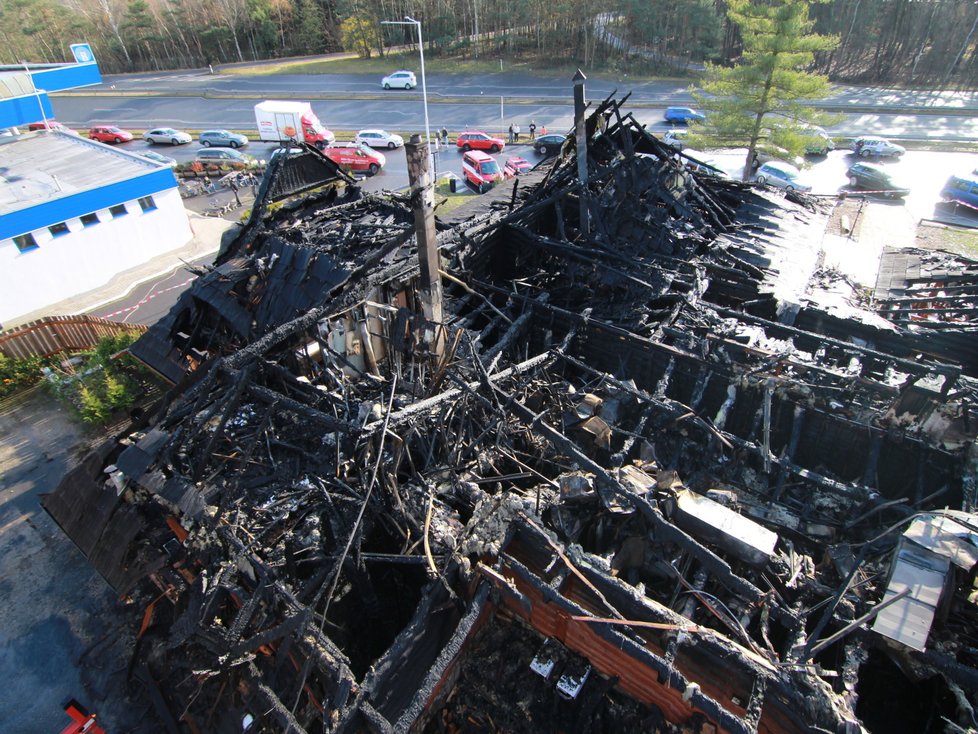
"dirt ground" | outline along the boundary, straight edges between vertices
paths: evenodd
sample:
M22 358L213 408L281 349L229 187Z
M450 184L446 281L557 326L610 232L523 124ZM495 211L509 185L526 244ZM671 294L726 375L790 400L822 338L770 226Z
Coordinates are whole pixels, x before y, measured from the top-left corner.
M912 241L906 243L920 248L945 250L969 258L978 260L978 229L953 226L925 220L916 223ZM826 229L828 234L847 236L850 232L842 225L846 224L854 232L856 237L862 234L862 226L870 214L889 209L902 209L901 202L879 201L857 198L848 198L838 202L833 211ZM884 221L890 217L883 217Z
M65 472L79 460L86 446L100 437L89 433L70 412L40 388L0 405L0 600L0 680L0 720L6 734L31 734L60 731L69 721L61 706L71 696L93 711L112 734L142 731L139 722L144 712L126 702L127 643L132 640L131 614L124 614L112 591L39 504L39 494L53 490Z

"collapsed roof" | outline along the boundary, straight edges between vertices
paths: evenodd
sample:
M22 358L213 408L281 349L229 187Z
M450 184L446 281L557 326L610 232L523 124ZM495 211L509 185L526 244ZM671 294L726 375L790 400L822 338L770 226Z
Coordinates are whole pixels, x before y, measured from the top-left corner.
M943 539L916 549L974 544L978 425L969 413L978 393L966 366L915 350L910 335L873 317L841 323L811 309L805 294L820 280L819 249L826 213L812 200L694 173L609 98L587 119L587 181L580 183L573 140L551 166L513 184L489 211L439 227L445 323L427 324L421 309L411 196L365 196L334 173L322 187L273 211L270 193L286 179L303 191L286 155L272 162L252 217L166 317L132 351L176 385L162 405L67 476L45 506L116 590L134 600L142 626L132 668L151 684L159 718L169 730L237 731L247 715L260 731L536 731L853 732L901 715L967 727L978 688L974 569L947 561L916 583L903 532L913 520L955 507L953 532L937 521L926 526ZM879 710L882 675L934 681L926 701ZM910 621L927 626L921 646L888 610L918 602ZM879 615L889 633L861 628Z

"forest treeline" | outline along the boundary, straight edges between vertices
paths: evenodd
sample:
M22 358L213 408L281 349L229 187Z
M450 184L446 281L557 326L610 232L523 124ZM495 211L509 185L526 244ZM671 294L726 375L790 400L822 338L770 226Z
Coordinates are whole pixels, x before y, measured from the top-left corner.
M213 64L355 50L363 54L383 54L383 47L411 42L413 27L380 25L380 21L412 16L423 22L427 54L467 57L521 57L540 66L573 63L589 69L672 73L704 59L722 64L735 62L740 52L738 30L725 18L726 0L431 0L404 2L395 0L0 0L0 63L55 62L70 60L69 45L83 40L92 44L104 73L202 67ZM839 37L835 50L818 55L812 71L828 74L833 81L938 88L966 88L978 84L978 2L974 0L829 0L811 5L816 32Z

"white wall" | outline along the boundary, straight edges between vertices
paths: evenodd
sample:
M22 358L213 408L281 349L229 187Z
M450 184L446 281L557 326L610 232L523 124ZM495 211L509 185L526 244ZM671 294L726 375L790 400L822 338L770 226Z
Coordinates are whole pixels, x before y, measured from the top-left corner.
M25 252L20 252L12 239L0 240L0 323L7 327L21 316L103 285L118 273L146 262L156 256L182 247L193 237L186 213L177 188L151 195L157 209L144 212L136 200L125 202L128 214L114 217L107 208L98 211L99 223L84 227L78 217L66 221L70 232L55 238L46 227L32 233L39 247Z

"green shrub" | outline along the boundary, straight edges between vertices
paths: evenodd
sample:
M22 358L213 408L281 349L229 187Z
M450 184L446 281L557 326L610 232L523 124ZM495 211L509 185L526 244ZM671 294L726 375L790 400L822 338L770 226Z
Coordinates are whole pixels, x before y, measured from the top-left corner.
M13 359L0 354L0 398L6 397L18 391L34 385L42 379L42 368L48 360L43 360L38 357L31 357L24 359Z
M108 407L102 397L98 395L86 385L81 383L78 391L80 403L78 407L79 412L83 420L87 423L101 423L105 421L109 414Z
M129 409L136 401L138 396L146 394L152 379L149 372L128 354L112 357L128 347L137 337L131 334L119 334L104 337L91 349L78 355L81 359L77 366L64 362L60 366L54 365L48 377L48 384L55 394L72 408L86 423L99 424L106 422L115 412Z

